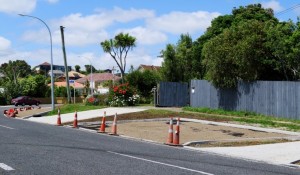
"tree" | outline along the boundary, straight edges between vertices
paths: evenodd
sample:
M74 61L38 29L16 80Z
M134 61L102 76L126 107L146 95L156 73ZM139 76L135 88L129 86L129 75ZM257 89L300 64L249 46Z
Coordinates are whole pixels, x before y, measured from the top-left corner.
M20 80L20 85L22 88L22 95L30 96L35 97L45 97L47 93L50 89L46 82L46 77L41 75L38 75L34 76L29 76Z
M6 80L14 82L15 85L19 84L18 83L18 79L21 78L25 77L31 74L32 74L30 65L29 65L23 60L17 60L15 61L10 61L7 63L3 63L0 68L0 74L1 72L4 76Z
M91 68L92 70L92 72L95 73L98 71L93 67L95 66L88 65L84 65L86 70L87 74L91 73Z
M162 55L164 60L162 63L161 73L163 80L168 81L174 82L178 81L179 77L178 79L176 68L176 58L175 54L176 54L175 46L174 46L171 44L167 44L166 49L162 51Z
M283 79L288 80L298 80L300 77L300 48L299 50L300 44L299 45L300 35L300 31L299 20L295 25L291 20L286 22L281 22L276 25L270 25L270 29L267 34L268 37L266 45L271 51L275 61L273 63L276 70L280 71L284 75Z
M191 36L187 34L182 34L176 45L167 44L169 45L167 45L165 50L162 51L162 56L164 59L162 66L161 72L162 76L165 81L182 82L187 82L194 78L202 78L203 72L202 74L201 57L198 47L199 46L194 43L193 42Z
M5 95L6 99L10 99L21 95L22 93L22 88L19 84L19 79L23 78L31 74L32 74L31 69L31 67L23 60L18 60L14 61L10 61L7 63L3 63L0 68L0 74L1 72L4 76L4 78L2 82L2 85L5 91Z
M75 70L76 72L80 72L80 68L82 68L78 65L75 65Z
M120 70L121 74L122 81L124 84L124 76L126 69L126 60L129 50L134 48L136 43L136 38L132 36L131 37L128 33L126 34L120 33L113 38L115 39L106 40L100 43L100 44L102 47L104 52L109 53L110 55L114 60L117 64Z
M143 97L148 98L152 96L151 91L154 86L157 86L157 84L160 80L160 78L159 73L155 71L146 70L143 72L138 71L140 70L132 70L131 72L127 74L126 79L129 84L137 89Z

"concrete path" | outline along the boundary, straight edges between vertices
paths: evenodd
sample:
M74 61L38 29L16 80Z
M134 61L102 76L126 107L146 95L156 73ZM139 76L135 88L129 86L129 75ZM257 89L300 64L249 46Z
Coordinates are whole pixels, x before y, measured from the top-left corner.
M106 116L111 116L116 114L121 114L138 112L146 110L147 109L142 108L122 107L109 107L111 108L106 108L94 110L79 112L77 112L77 119L80 120L88 119L93 118L100 117L104 115L104 112L106 112ZM28 120L36 122L54 125L57 123L57 115L52 116L34 117L32 117L28 118ZM61 121L62 123L75 121L74 120L74 117L75 113L70 113L66 114L61 114Z
M273 164L288 165L292 165L291 163L295 161L300 160L300 141L296 141L298 142L289 142L285 143L269 144L252 146L236 147L226 147L204 148L197 148L189 147L187 148L193 149L224 155L232 157L255 160L257 161L261 161Z

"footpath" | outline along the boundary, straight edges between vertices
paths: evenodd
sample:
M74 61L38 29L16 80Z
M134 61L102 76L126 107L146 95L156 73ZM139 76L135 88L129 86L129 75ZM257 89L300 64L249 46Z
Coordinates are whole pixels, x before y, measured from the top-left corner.
M233 147L217 147L203 148L187 146L184 146L185 148L200 151L209 152L209 153L227 156L255 161L260 161L272 164L288 166L292 166L300 169L300 166L292 163L295 162L300 161L300 141L295 141L293 142L279 143L273 144L257 145L253 146ZM150 108L144 107L111 107L107 108L80 112L77 112L78 116L80 116L80 120L89 119L98 117L103 116L104 112L106 112L106 116L111 116L116 114L114 113L120 114L131 113L143 111ZM213 124L234 127L247 128L251 127L253 129L259 130L267 132L274 132L292 135L299 140L300 138L300 132L292 132L279 130L275 129L271 129L249 126L242 125L238 125L232 126L232 124L216 122L213 122ZM55 116L44 116L36 117L28 116L23 119L25 119L33 122L37 122L47 124L55 125L57 122L57 115ZM63 123L72 122L74 119L74 113L70 113L68 114L61 114L61 122ZM194 120L192 121L199 122L208 123L208 121ZM190 118L185 120L190 121Z

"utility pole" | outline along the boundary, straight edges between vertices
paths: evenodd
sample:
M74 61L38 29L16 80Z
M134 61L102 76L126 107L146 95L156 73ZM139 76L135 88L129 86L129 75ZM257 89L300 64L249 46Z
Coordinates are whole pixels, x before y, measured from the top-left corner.
M68 71L67 61L65 48L64 35L64 27L62 26L60 26L61 33L62 43L62 47L64 59L65 72L66 76L67 92L67 100L70 105L71 102L70 90L69 81Z

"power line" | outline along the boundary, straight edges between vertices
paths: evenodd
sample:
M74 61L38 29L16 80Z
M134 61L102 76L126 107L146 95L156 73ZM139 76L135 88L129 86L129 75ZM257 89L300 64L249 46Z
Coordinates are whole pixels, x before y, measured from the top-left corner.
M296 9L300 7L300 4L297 4L289 8L279 12L274 15L277 15L278 16L288 12L288 11Z

